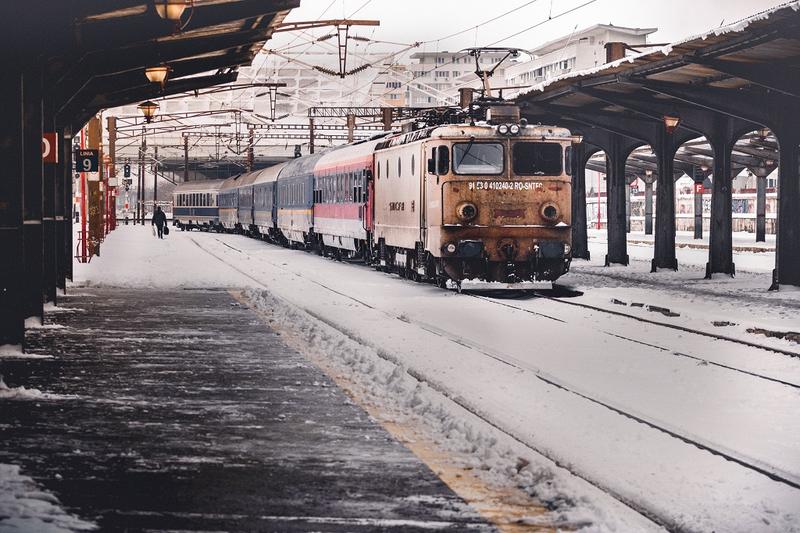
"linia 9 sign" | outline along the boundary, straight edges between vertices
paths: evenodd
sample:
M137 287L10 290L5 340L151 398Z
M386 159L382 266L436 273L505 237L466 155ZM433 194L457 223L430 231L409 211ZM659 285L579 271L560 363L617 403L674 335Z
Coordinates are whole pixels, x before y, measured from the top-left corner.
M75 152L75 172L97 172L99 167L98 162L99 158L97 149L82 149Z

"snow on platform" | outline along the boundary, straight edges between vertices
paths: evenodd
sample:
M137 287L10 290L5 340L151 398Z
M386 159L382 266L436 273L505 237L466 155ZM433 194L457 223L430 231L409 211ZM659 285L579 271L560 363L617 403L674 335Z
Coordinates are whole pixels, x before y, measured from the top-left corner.
M32 351L52 354L52 359L0 358L4 382L0 387L0 531L145 530L333 531L493 531L425 465L350 400L326 375L283 342L281 337L225 290L199 289L74 288L47 317L46 325L56 322L63 328L36 328L27 333ZM111 258L115 237L137 236L135 232L119 232L109 237L107 252ZM114 276L127 276L120 263L115 263ZM153 277L134 266L140 281ZM183 257L190 262L203 257L191 256L192 244ZM184 240L170 243L180 251Z
M558 283L570 288L553 299L533 292L461 294L407 281L356 265L344 264L238 236L194 233L171 234L162 258L152 239L129 230L110 235L101 258L75 272L82 285L146 287L162 268L172 268L171 282L179 286L246 286L248 298L296 348L318 358L327 358L336 370L359 384L370 400L396 416L421 419L455 453L467 453L477 469L533 492L569 524L602 531L647 531L663 527L691 531L800 531L800 395L800 358L786 354L800 351L797 343L747 331L757 324L771 331L799 329L797 292L768 293L769 253L738 253L736 279L703 280L706 251L679 249L680 271L649 273L652 246L630 245L631 267L601 267L605 243L592 241L592 262L575 261L571 272ZM125 250L125 262L113 257L114 249ZM707 334L723 331L730 340ZM104 260L115 269L103 270Z

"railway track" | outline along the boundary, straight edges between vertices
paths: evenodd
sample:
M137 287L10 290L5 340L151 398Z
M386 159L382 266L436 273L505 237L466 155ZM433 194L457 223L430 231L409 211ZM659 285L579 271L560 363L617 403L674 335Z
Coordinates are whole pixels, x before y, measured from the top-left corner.
M628 318L641 322L670 329L674 329L684 332L758 349L769 352L773 352L793 357L800 357L798 353L722 335L715 334L678 325L665 323L596 306L577 302L566 301L560 298L537 294L534 298L541 298L562 304L575 306L595 311ZM677 357L682 357L695 360L699 363L717 367L772 382L796 389L800 389L800 383L791 382L719 362L712 361L706 358L680 351L676 351L669 348L609 331L601 330L605 334L631 342L653 348ZM464 292L464 295L486 301L493 304L562 322L567 322L557 317L515 305L486 296Z
M637 423L662 433L681 442L712 454L787 486L800 490L800 478L792 474L762 462L680 430L599 398L509 354L496 351L437 327L388 312L309 277L267 260L271 266L351 301L381 313L392 319L400 320L506 365L531 374L538 380ZM532 442L512 428L508 428L486 416L479 407L474 405L448 387L412 368L406 368L407 373L460 407L533 452L548 459L558 466L599 489L639 514L670 531L685 531L684 526L674 522L668 517L661 515L646 504L627 497L599 479L575 467L551 450L543 448ZM313 311L302 310L359 344L373 347L378 356L396 365L398 363L369 341ZM227 261L192 238L196 245L217 259L268 290L264 282ZM754 378L777 382L798 389L799 385L722 364L714 364L722 368L746 374ZM466 294L486 301L561 322L566 322L560 318L540 313L485 297ZM249 254L215 238L221 244L245 256ZM700 359L688 354L675 354L685 357ZM768 347L755 346L773 351ZM558 298L551 299L565 303ZM635 342L641 342L634 339L626 339ZM596 311L606 311L596 307ZM662 325L655 321L650 321L657 325Z

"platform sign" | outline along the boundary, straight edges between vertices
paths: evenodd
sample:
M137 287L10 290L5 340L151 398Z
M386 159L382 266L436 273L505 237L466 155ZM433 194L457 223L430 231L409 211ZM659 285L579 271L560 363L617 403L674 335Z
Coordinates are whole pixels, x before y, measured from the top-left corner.
M75 158L75 170L78 172L97 172L99 167L99 151L95 149L81 149L76 151Z
M44 163L53 164L58 163L58 137L56 132L44 132L42 139L42 157Z
M694 186L694 192L697 194L703 194L704 192L704 187L703 183L695 183Z

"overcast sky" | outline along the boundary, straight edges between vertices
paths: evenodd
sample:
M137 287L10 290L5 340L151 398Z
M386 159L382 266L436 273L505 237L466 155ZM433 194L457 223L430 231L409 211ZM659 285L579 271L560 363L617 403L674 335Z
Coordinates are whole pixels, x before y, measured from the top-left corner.
M621 26L659 28L649 42L671 42L724 25L787 2L783 0L533 0L496 0L492 2L472 0L301 0L301 7L292 11L287 21L294 21L349 17L360 19L377 19L381 21L380 28L355 28L352 33L381 40L406 43L430 41L418 49L454 51L477 45L486 46L503 39L497 46L512 46L529 49L556 38L597 23L609 23ZM437 40L461 30L470 28L520 6L525 6L513 13L449 39ZM295 39L295 34L280 34L267 45L271 48L279 48ZM316 31L317 36L330 33L330 29ZM523 30L516 38L504 39Z

